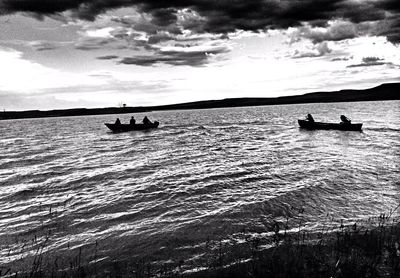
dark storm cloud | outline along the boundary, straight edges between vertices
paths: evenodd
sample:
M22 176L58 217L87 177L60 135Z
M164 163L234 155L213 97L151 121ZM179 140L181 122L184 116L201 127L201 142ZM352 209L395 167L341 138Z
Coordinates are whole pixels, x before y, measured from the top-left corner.
M383 0L385 1L381 1L376 4L377 6L377 7L388 10L395 11L399 13L400 13L400 2L397 0Z
M341 8L338 12L340 16L346 19L350 19L352 22L357 23L380 20L385 19L385 9L380 9L376 7L376 2L370 1L365 1L361 3L357 2L349 2L344 3L340 4Z
M94 20L96 16L109 10L123 7L134 6L141 11L151 14L155 25L164 26L173 24L178 20L177 12L185 8L193 10L200 14L205 20L197 23L202 25L201 29L208 32L219 33L234 31L239 29L255 31L267 28L286 28L292 26L298 26L303 22L308 22L314 25L321 25L334 18L343 18L355 23L370 21L382 20L386 18L388 13L398 18L400 11L398 0L364 1L336 0L304 0L300 1L286 0L255 0L251 1L245 0L173 0L169 1L149 0L55 0L0 0L0 13L5 14L17 12L26 12L41 15L51 15L61 13L65 11L70 11L74 17L89 20Z
M389 17L387 25L390 27L384 29L380 34L386 36L389 41L395 44L399 44L400 42L400 16L396 17L390 18Z
M309 24L298 27L295 31L291 33L291 43L299 41L303 38L310 39L315 45L324 41L339 41L347 39L351 39L357 37L360 33L358 26L355 23L338 21L336 22L332 22L324 28L315 28Z
M0 0L0 13L7 14L17 12L23 12L36 14L38 17L43 16L48 16L61 13L65 11L72 11L73 16L87 20L94 20L97 15L105 12L108 10L131 5L133 1L123 0L96 0L92 1L88 0L56 0L58 1L50 0Z
M163 51L160 50L155 52L153 55L142 56L128 57L123 58L119 63L123 64L132 65L147 66L151 66L157 64L180 65L197 66L201 66L207 63L210 56L225 53L229 51L229 49L225 47L220 47L215 49L205 50L200 50L184 51L183 49Z
M112 38L93 38L83 39L75 45L77 49L86 50L93 50L105 47L116 49L125 47L130 49L151 51L153 55L131 57L127 57L120 60L120 64L131 64L148 66L160 63L175 65L186 65L201 66L209 60L207 55L201 51L183 52L179 51L167 53L154 46L164 43L172 44L179 41L181 37L188 33L192 35L202 35L208 33L215 35L224 34L241 30L259 32L269 29L285 30L291 26L297 30L293 33L292 40L308 39L314 43L316 47L310 51L295 53L294 58L313 57L319 57L328 54L330 50L324 42L345 40L367 35L384 36L392 43L400 43L400 0L366 0L362 1L346 0L170 0L166 1L152 0L0 0L0 15L22 12L40 18L44 16L75 18L94 21L98 15L117 8L133 7L140 15L112 16L112 22L119 24L120 28L111 33ZM145 33L144 37L135 38L136 32ZM217 51L211 54L221 54ZM383 63L379 61L374 63ZM197 46L201 45L200 41Z
M159 9L152 12L153 20L152 20L155 25L162 26L167 26L175 23L177 20L176 10L172 8L168 8L170 9Z

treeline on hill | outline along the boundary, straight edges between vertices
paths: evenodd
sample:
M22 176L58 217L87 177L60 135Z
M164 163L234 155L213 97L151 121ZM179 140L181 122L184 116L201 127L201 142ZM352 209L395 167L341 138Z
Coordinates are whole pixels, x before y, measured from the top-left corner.
M398 100L400 100L400 83L387 83L373 88L362 90L343 90L332 92L322 92L310 93L302 95L280 97L274 98L236 98L217 100L210 100L168 105L141 107L121 107L99 108L90 109L82 108L59 110L54 110L42 111L38 110L20 111L4 111L0 116L0 120L28 118L55 117L94 115L132 113L137 113L153 111L172 110L197 109L232 107L257 106L308 103L350 102L361 101Z

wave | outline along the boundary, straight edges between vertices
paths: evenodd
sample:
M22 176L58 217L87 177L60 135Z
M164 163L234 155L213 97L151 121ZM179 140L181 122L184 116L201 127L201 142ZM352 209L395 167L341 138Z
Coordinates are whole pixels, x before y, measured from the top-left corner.
M364 129L365 131L369 131L386 132L400 132L400 129L387 127L376 127L378 128L370 127L365 127Z

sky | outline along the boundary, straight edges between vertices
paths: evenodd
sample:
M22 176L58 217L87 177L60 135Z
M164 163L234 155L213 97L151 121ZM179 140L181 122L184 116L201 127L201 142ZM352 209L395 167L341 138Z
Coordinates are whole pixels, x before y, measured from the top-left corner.
M160 105L203 100L244 97L273 97L343 89L362 89L400 80L400 0L147 0L0 0L0 110L46 110L84 107L88 108L103 107Z

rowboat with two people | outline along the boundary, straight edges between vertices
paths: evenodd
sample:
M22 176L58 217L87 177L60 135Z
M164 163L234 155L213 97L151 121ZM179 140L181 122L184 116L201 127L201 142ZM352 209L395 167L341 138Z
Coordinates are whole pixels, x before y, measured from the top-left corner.
M342 115L340 116L341 122L339 123L330 123L318 122L314 121L314 120L311 114L308 114L306 118L307 119L298 119L298 122L301 128L303 128L313 130L317 129L324 130L334 130L355 131L361 131L363 123L351 123L351 120L346 117L347 116Z

